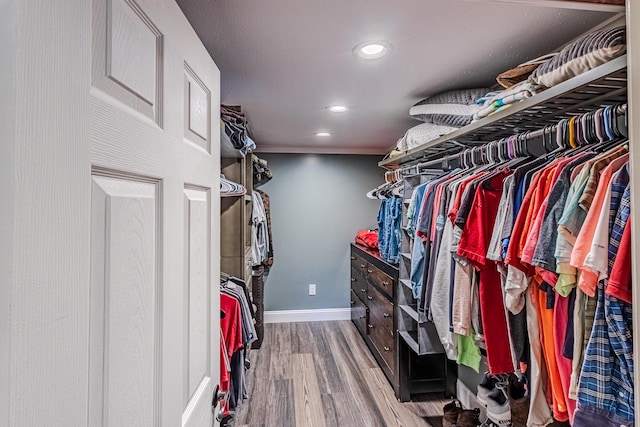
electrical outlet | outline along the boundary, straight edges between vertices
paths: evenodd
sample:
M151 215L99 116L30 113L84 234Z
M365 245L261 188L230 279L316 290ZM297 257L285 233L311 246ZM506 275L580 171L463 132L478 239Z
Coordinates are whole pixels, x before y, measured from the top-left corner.
M316 284L309 284L309 295L316 295Z

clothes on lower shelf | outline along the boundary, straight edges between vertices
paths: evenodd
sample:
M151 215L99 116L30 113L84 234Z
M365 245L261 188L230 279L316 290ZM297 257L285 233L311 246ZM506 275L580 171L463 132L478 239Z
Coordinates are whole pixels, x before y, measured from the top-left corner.
M486 348L488 369L493 374L524 372L528 378L531 405L529 425L547 425L554 418L559 421L571 421L574 426L601 425L634 425L634 413L630 259L630 197L628 147L611 131L605 142L532 159L522 159L449 172L441 176L424 178L422 184L414 188L407 214L406 230L414 236L411 263L411 284L420 309L434 323L449 358L476 369L480 363L480 347Z
M223 409L225 414L237 410L248 397L245 375L247 350L252 342L256 341L258 337L254 324L254 313L247 286L244 281L230 276L223 281L220 291L220 308L225 314L221 321L221 336L220 391L228 393L227 405Z
M229 180L225 178L226 177L221 173L220 178L221 185L220 192L221 197L234 197L241 196L246 194L246 188L242 185Z

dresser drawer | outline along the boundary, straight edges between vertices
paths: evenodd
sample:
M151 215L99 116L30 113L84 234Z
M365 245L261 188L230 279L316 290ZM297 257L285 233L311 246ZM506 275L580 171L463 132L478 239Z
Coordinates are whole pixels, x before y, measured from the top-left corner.
M367 329L367 308L357 295L352 291L350 294L351 314L351 318L356 327L364 337L368 333Z
M373 285L369 284L367 292L367 305L372 317L375 317L378 322L393 336L393 319L394 307L393 303L386 298L381 292L376 289Z
M370 265L368 271L368 278L370 282L378 286L389 298L393 298L393 289L395 285L394 281L391 277L380 270Z
M368 285L365 278L360 275L360 274L353 269L351 271L351 275L350 279L351 283L351 289L360 299L365 304L367 300L367 289Z
M395 344L394 335L392 334L372 317L370 316L369 322L367 326L370 340L381 355L387 366L394 374L395 371Z
M369 263L366 261L361 257L353 253L351 253L351 265L354 270L359 273L363 276L366 277L368 268L369 268Z

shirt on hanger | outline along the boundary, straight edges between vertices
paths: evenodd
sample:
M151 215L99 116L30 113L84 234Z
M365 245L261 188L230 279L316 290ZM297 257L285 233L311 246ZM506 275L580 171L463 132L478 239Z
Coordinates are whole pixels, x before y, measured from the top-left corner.
M608 277L607 253L609 236L626 187L628 186L630 177L628 171L628 155L622 157L617 160L624 161L624 165L613 174L600 213L592 240L589 252L582 258L579 253L575 260L578 268L582 268L583 271L578 282L578 286L586 293L591 296L595 294L595 289L597 285L597 281ZM612 162L610 166L615 170L615 162Z
M513 372L514 368L512 360L511 351L500 283L500 275L495 267L495 263L487 259L486 255L493 229L493 221L497 212L502 194L503 182L508 173L502 170L485 181L477 182L477 188L459 244L458 253L470 260L475 268L480 271L480 278L479 287L484 335L487 352L487 361L490 372L495 374L509 372Z

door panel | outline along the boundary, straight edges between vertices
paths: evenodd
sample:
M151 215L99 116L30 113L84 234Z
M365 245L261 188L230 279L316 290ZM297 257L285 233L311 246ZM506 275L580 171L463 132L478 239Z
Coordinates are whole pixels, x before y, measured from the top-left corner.
M204 149L207 153L211 153L211 91L193 69L185 61L184 68L185 73L184 80L185 108L184 106L185 118L184 122L185 136L186 140Z
M144 115L162 127L163 58L163 35L141 7L132 0L94 0L93 5L94 21L93 44L93 65L92 80L93 86Z
M208 378L210 370L210 335L211 331L210 318L210 285L211 280L209 260L210 256L210 209L209 191L205 189L185 188L185 236L187 240L185 244L186 265L185 290L187 294L184 298L188 305L185 310L189 317L185 325L187 329L185 335L187 342L184 347L186 354L185 360L187 363L185 377L186 382L185 387L186 392L185 405L194 394L201 383Z
M116 426L128 425L153 426L158 421L159 397L158 378L162 375L157 369L160 330L158 315L160 297L157 271L158 237L158 196L156 183L94 176L92 191L92 241L91 250L92 268L90 320L92 327L91 335L89 425Z

